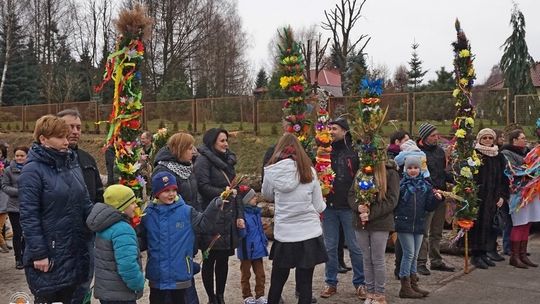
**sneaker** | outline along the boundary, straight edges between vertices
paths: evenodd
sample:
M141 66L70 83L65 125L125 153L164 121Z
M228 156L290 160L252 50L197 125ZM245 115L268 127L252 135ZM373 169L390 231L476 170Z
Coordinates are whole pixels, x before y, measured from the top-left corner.
M327 285L321 293L320 296L323 298L328 298L332 296L337 293L337 288L333 286Z
M446 265L445 263L442 263L438 265L431 265L430 269L432 270L441 271L450 272L454 272L455 270L455 268L451 266ZM417 272L420 273L420 271Z
M368 297L367 298L367 293L366 286L365 285L361 285L359 286L358 286L355 293L358 298L362 300L366 300Z
M267 304L267 298L266 298L263 296L260 297L256 299L256 304Z
M418 265L417 269L417 273L423 275L429 275L431 274L430 270L425 266L427 265Z
M258 304L259 302L253 297L247 297L249 298L245 298L243 302L245 304Z

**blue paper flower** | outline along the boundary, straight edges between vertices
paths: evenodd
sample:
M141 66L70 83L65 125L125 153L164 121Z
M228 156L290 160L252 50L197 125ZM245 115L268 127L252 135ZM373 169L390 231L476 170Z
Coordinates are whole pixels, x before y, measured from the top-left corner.
M540 128L540 118L537 118L536 125L537 128Z
M368 77L364 77L366 78L363 78L360 84L360 91L365 95L367 95L364 97L377 97L381 95L383 91L383 79L379 79L371 80Z

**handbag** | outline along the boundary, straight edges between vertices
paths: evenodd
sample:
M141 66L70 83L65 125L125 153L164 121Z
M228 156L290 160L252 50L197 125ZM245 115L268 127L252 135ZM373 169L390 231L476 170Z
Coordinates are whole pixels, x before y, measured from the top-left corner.
M493 218L492 227L492 228L497 230L502 231L504 230L507 224L507 215L501 208L497 208L496 212Z

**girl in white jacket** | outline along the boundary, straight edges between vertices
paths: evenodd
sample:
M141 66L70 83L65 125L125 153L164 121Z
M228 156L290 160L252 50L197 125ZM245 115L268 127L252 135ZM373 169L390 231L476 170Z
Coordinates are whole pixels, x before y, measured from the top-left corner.
M311 303L312 293L312 280L314 268L317 264L326 262L327 258L319 215L326 207L316 173L309 158L295 136L291 134L284 134L278 142L272 156L264 169L264 179L262 187L262 193L265 198L275 203L274 227L274 242L271 249L270 258L273 262L268 302L271 304L279 302L284 285L288 279L290 268L296 268L296 283L299 294L299 303Z

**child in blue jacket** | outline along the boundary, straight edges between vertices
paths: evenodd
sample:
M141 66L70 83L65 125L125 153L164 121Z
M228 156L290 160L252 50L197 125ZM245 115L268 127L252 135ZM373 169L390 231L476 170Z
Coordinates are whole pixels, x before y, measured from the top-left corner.
M185 291L192 285L193 271L193 261L195 234L213 229L213 224L217 219L224 202L218 197L211 202L203 213L197 211L177 195L177 182L175 176L163 170L152 177L152 191L155 199L149 202L141 222L141 233L144 244L142 248L147 247L148 251L148 258L146 268L146 277L149 281L150 291L149 300L151 304L165 303L167 299L175 303L185 304Z
M140 258L140 252L135 231L129 223L135 214L136 202L136 197L131 188L121 185L111 185L105 191L103 195L105 203L96 203L86 220L87 226L96 233L95 246L95 268L94 297L100 300L101 304L114 303L134 304L142 295L145 281Z
M238 246L237 251L237 255L241 262L240 271L241 269L241 279L242 293L245 304L266 304L268 300L264 297L265 291L265 274L263 262L263 257L268 256L267 246L268 242L262 226L261 209L257 205L257 199L254 190L246 186L240 186L237 198L237 201L243 203L244 207L245 227L239 231L241 241ZM252 267L255 274L255 298L253 297L250 285L251 269Z
M439 192L434 192L433 188L420 173L421 169L421 158L414 156L409 156L405 159L404 166L405 170L400 185L400 194L398 204L394 211L395 229L402 247L403 254L400 267L399 276L401 283L401 289L398 295L402 298L419 298L427 296L429 292L418 288L417 265L417 258L422 242L424 232L425 220L428 211L433 211L442 200L442 196Z

